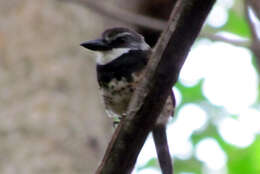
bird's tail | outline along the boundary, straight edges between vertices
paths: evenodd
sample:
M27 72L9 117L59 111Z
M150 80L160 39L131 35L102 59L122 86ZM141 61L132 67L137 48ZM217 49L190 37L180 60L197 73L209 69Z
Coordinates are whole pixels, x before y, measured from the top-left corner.
M152 131L153 137L155 144L156 149L158 158L159 160L160 167L162 171L163 174L173 174L173 168L172 161L169 150L168 145L166 131L166 125L160 124L156 124L153 130Z

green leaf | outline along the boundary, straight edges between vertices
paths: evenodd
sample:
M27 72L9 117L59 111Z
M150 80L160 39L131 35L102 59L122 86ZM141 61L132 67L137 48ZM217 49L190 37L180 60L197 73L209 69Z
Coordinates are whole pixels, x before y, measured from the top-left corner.
M174 167L175 173L188 172L196 174L201 174L202 172L202 163L193 157L193 158L186 160L178 160L178 159L174 161Z
M194 86L190 87L187 87L181 84L182 83L177 83L176 86L180 91L182 95L182 102L181 104L189 103L194 102L198 102L206 100L207 99L203 96L202 91L202 85L203 81L202 79L199 83Z
M247 37L247 38L251 36L251 35L248 23L246 22L245 18L237 14L234 10L230 9L228 15L229 15L227 23L221 28L222 30L233 33L239 35L243 37Z
M233 148L226 151L228 155L229 159L227 164L229 173L232 174L246 174L244 173L251 174L259 174L260 172L260 148L259 150L260 144L260 138L258 135L258 137L254 143L248 147L246 148Z
M138 168L138 170L140 170L151 167L157 167L158 169L159 166L157 162L157 159L156 158L152 158L143 166Z

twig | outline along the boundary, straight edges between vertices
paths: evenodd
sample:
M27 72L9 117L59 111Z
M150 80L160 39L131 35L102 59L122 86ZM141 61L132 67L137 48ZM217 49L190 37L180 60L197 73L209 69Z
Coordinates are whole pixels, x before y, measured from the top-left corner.
M61 0L59 1L72 2L76 2L81 4L110 19L115 19L124 23L128 23L129 24L143 27L161 31L162 30L166 27L167 23L167 21L165 21L146 16L141 15L129 12L125 9L122 9L111 5L111 2L109 3L105 1L83 0Z
M244 47L250 49L251 49L251 42L248 40L244 40L232 39L216 34L209 33L205 32L201 32L200 35L200 37L204 37L209 39L213 41L220 41L231 44L237 46Z
M121 22L137 26L151 29L159 31L163 30L166 26L168 22L160 19L156 19L151 17L138 14L130 12L124 9L121 9L115 6L113 6L109 3L103 1L83 0L59 0L62 1L71 2L75 2L79 3L108 18L117 20ZM211 40L216 41L221 41L237 46L245 47L250 49L251 42L247 41L235 40L220 36L213 33L208 33L204 31L200 32L200 37L206 37Z
M260 1L258 0L252 0L250 1L251 5L251 6L253 10L258 18L259 20L260 18Z
M249 25L250 30L252 35L252 40L251 49L255 56L256 56L256 60L258 65L258 68L257 68L260 73L260 41L257 33L257 29L255 25L256 25L252 20L250 17L249 12L249 8L253 5L251 0L244 0L244 6L245 14L247 21ZM254 6L253 11L255 12L254 10L258 9L255 7Z
M249 9L251 5L250 0L245 0L244 2L244 6L245 16L247 21L249 25L250 30L252 35L252 38L253 40L257 38L257 34L256 30L255 25L251 19L250 16Z
M97 174L130 174L133 168L139 153L149 132L151 131L168 96L171 89L172 85L176 83L180 70L185 60L190 48L198 34L207 15L214 4L215 0L182 0L177 2L170 18L169 23L159 40L152 55L147 68L144 79L136 91L129 106L128 115L120 124L112 138L103 160L96 173Z

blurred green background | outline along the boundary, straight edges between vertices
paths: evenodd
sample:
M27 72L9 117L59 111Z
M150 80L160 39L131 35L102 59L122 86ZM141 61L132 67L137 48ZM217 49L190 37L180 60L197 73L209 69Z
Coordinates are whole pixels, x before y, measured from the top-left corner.
M197 174L206 173L235 174L256 174L260 173L260 114L259 85L259 44L255 43L259 41L259 6L260 2L256 1L230 0L218 0L209 16L199 37L193 47L181 72L179 81L174 90L177 94L177 102L179 101L175 117L169 126L168 131L168 138L174 161L175 173L180 174ZM156 161L155 154L149 154L148 150L143 150L141 155L146 156L151 156L150 160L141 156L146 162L144 163L140 158L136 173L150 173L159 174L158 165ZM152 142L148 141L145 147L153 149Z

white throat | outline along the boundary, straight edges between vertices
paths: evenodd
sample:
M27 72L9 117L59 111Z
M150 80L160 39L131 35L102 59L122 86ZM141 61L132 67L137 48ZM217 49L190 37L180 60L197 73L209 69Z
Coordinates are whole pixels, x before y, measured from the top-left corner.
M97 64L99 64L103 65L108 63L119 57L124 54L130 51L130 48L117 48L107 51L101 51L103 52L99 51L97 52L97 56L96 60Z

